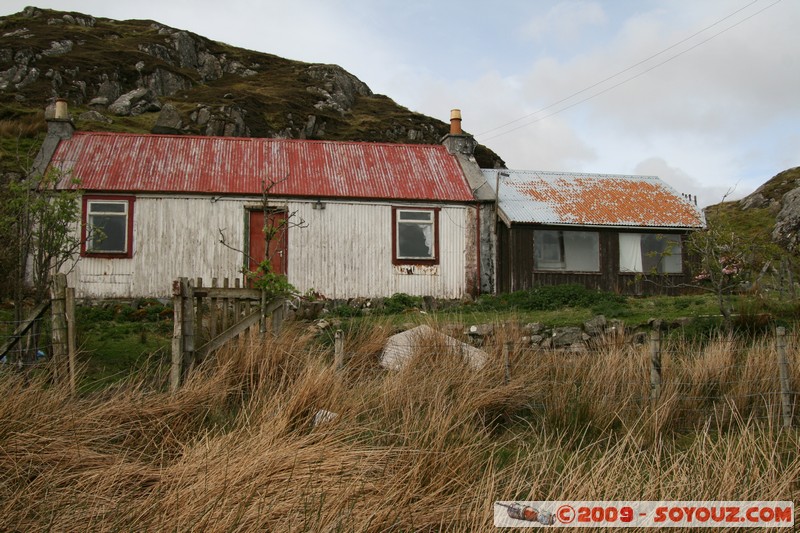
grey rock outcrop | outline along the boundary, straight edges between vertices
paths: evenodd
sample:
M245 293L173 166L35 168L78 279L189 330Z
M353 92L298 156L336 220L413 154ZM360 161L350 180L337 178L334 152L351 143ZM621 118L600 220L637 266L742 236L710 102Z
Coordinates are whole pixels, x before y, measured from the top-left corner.
M358 96L369 96L373 94L367 85L337 65L326 65L319 64L309 66L306 71L307 75L317 83L307 88L309 92L323 98L315 106L319 110L331 109L343 114L352 108Z
M179 31L173 35L173 45L178 55L178 62L180 67L189 68L196 68L198 65L198 58L197 51L194 39L185 31Z
M770 206L771 201L763 195L760 191L757 191L744 198L740 201L740 205L743 210L751 209L756 208L764 208Z
M51 47L47 50L42 51L42 54L46 56L58 56L66 54L72 51L74 43L70 40L62 40L60 41L54 41L51 43Z
M214 136L247 137L251 134L244 118L246 114L245 110L235 105L221 106L218 111L212 113L206 124L205 135Z
M199 55L199 62L198 71L204 81L212 81L221 78L223 75L223 67L219 59L213 55L207 52L201 52Z
M800 251L800 186L784 194L781 204L782 206L776 218L776 223L772 235L773 240L793 251Z
M145 112L158 111L161 109L161 105L158 101L153 93L149 89L139 88L124 94L107 108L112 113L119 116L134 115L138 115Z
M78 115L78 121L83 122L93 122L106 123L108 124L113 123L113 120L109 118L95 110L91 110Z
M159 44L155 44L151 43L149 44L142 44L138 46L139 50L165 62L172 63L172 58L169 50L166 46Z
M171 104L167 104L162 107L155 125L152 129L152 133L157 134L180 134L184 125L181 117L177 109Z
M171 96L181 91L190 89L192 85L191 81L180 75L162 68L156 68L153 73L144 77L144 84L154 95L161 96Z

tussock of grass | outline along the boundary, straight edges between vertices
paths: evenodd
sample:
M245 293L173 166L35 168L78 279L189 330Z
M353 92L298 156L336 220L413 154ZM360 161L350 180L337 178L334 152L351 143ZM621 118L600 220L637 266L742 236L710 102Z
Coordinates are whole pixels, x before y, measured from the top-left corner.
M680 500L797 500L800 465L796 432L778 430L776 397L763 393L775 379L774 350L769 343L748 346L723 337L702 347L669 347L664 354L665 392L655 417L649 407L649 348L632 346L623 338L610 339L593 353L572 355L516 351L511 362L511 380L505 384L501 346L515 332L503 331L486 348L491 362L481 371L466 370L460 358L432 340L402 371L386 372L377 365L377 353L392 331L387 322L361 323L346 335L347 368L339 373L332 368L332 347L299 326L262 342L243 341L196 368L181 391L171 395L137 374L111 390L71 398L66 390L43 381L26 383L19 375L0 375L0 530L163 531L486 531L492 529L492 502L497 499ZM333 420L314 426L314 417L321 408L338 414ZM798 383L797 346L791 346L793 383ZM714 402L689 399L711 391L722 400ZM692 432L673 432L685 424L699 424Z

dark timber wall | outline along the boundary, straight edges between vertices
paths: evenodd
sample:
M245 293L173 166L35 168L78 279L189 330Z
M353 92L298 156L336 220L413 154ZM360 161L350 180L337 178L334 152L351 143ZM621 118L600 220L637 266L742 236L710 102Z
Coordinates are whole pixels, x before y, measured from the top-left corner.
M503 223L498 223L498 234L497 292L502 293L528 289L536 286L566 284L580 284L590 288L631 295L678 294L686 290L679 286L689 282L690 277L685 242L683 237L683 274L658 275L658 276L619 272L619 229L610 229L574 228L584 231L595 231L599 232L600 272L579 272L537 271L534 267L534 230L565 230L565 227L521 225L513 225L510 229ZM687 232L652 231L630 228L629 233L655 233L686 236Z

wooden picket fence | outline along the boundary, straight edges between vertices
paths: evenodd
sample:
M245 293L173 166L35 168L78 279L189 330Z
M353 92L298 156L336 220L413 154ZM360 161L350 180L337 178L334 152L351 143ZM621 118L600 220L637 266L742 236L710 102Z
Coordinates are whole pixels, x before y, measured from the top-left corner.
M172 361L170 377L170 389L176 392L192 368L210 354L234 339L244 334L263 335L270 331L274 335L279 334L283 321L286 301L282 298L268 299L265 291L241 286L240 279L235 279L232 288L227 277L219 287L217 278L212 278L210 286L204 286L202 278L192 279L183 277L173 281L173 292L174 327L172 343Z

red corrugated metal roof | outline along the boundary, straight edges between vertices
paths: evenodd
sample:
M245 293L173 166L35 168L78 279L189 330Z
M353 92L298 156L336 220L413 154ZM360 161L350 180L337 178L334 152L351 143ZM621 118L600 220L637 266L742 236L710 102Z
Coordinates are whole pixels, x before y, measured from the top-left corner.
M443 146L273 139L76 132L71 139L60 142L51 164L71 173L70 177L79 179L81 189L91 191L156 192L253 195L262 193L262 179L278 182L269 193L279 196L295 196L452 201L470 201L473 196L458 162ZM71 187L65 179L61 187Z
M698 228L704 226L704 218L700 209L657 177L508 170L483 170L484 176L493 190L497 181L496 172L500 173L499 206L510 222L558 225L581 225Z

